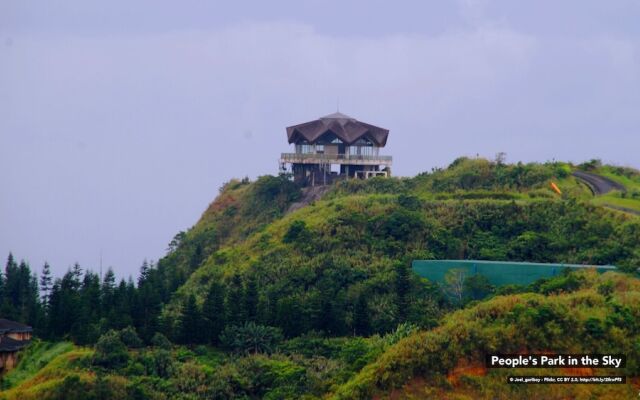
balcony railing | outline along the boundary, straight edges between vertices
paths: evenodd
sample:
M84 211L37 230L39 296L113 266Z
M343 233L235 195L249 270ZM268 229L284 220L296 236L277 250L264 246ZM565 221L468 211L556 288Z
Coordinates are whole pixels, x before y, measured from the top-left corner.
M362 155L340 154L307 153L306 153L281 153L281 162L321 163L319 162L346 164L352 163L357 164L361 163L366 164L391 164L392 160L392 156L376 155Z

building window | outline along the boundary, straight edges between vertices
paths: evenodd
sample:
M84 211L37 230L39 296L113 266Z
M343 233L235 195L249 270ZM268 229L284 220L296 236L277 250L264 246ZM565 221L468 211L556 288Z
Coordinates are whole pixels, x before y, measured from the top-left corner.
M319 144L317 145L316 146L316 152L319 153L324 153L324 145L320 144Z
M372 146L350 146L348 152L349 155L354 156L370 156L374 154L374 151Z

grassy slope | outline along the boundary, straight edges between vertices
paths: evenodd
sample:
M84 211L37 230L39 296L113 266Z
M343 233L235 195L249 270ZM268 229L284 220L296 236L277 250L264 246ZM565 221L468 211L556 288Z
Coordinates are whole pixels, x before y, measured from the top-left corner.
M27 348L20 353L20 360L18 366L6 374L2 378L2 388L6 389L17 386L19 383L32 377L43 367L57 357L70 351L74 348L73 344L69 342L63 342L53 343L34 340Z
M76 376L83 382L94 380L94 374L88 370L79 361L87 359L92 355L92 351L87 349L74 347L68 350L69 343L59 343L51 347L50 351L57 348L61 353L50 360L42 359L45 364L43 365L38 362L32 367L28 366L24 368L22 366L23 362L28 364L29 360L25 359L19 364L18 369L25 369L31 371L22 376L23 380L16 382L18 385L0 393L0 399L13 400L45 400L55 392L55 388L59 386L64 379L70 376ZM48 354L45 351L44 358ZM61 351L63 347L66 351Z
M585 374L638 376L640 355L640 332L636 321L640 314L640 280L612 272L599 276L593 272L585 272L583 288L575 292L549 296L534 294L501 296L447 316L438 328L410 336L388 350L378 359L364 368L357 376L338 390L332 398L338 399L399 398L425 398L470 399L474 398L515 399L541 398L554 399L577 398L599 398L616 399L637 397L638 381L624 385L505 385L507 375L577 375L581 372ZM581 353L622 353L627 355L628 363L626 371L600 369L584 371L532 369L514 371L506 369L486 370L483 365L484 355L491 353L516 353L520 352ZM602 286L611 284L614 292L609 296Z
M600 174L624 185L627 190L626 194L618 191L614 191L598 197L593 200L594 204L604 205L607 204L630 209L640 211L640 173L634 170L618 168L609 166L604 166L595 171Z

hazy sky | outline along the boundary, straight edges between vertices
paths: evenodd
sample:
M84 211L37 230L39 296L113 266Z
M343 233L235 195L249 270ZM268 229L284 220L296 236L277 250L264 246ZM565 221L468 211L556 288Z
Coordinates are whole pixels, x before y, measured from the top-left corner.
M97 271L101 251L105 266L113 266L119 276L136 275L143 258L160 259L174 234L194 224L224 182L234 177L276 174L279 153L288 149L284 127L334 112L338 97L342 113L391 130L385 154L394 155L394 174L409 175L447 164L460 155L507 153L509 161L584 160L597 157L620 165L640 166L640 1L542 1L283 1L58 1L0 0L0 258L12 251L19 258L26 258L38 272L46 259L60 275L75 261Z

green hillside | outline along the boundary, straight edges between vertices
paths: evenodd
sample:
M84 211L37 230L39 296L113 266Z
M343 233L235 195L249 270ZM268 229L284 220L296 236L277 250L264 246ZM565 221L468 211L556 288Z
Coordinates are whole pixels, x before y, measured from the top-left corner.
M589 188L570 174L578 168L596 171L628 186L625 199L633 202L637 171L598 164L576 166L566 163L508 164L480 159L459 158L449 166L410 178L378 178L338 182L313 202L309 189L302 189L284 177L263 176L253 182L233 180L225 184L194 227L175 236L166 255L157 264L143 265L138 282L102 283L88 273L81 283L79 266L61 279L49 313L66 317L48 322L50 340L73 339L77 345L38 342L25 352L19 368L4 377L2 399L82 399L336 398L531 398L541 389L544 398L586 398L591 388L598 397L622 398L637 394L637 381L618 386L507 387L503 382L508 370L486 371L480 361L487 352L615 352L628 354L627 376L637 377L639 353L640 282L636 270L640 264L640 217L605 206L616 193L594 198ZM592 271L568 273L527 286L494 287L479 277L466 279L455 296L451 287L426 281L409 271L413 259L463 259L617 265L620 271L598 275ZM560 195L551 188L552 181L562 190Z
M337 399L402 398L442 398L471 399L475 398L508 399L544 398L549 399L584 398L620 399L637 397L638 378L640 371L640 325L637 320L640 315L640 281L612 272L600 275L590 271L577 274L580 284L572 290L559 290L553 295L529 294L502 296L446 316L438 328L414 334L390 348L374 362L366 366L357 376L341 387L333 397ZM624 375L633 378L634 385L505 385L507 375L577 375L576 371L541 369L516 370L500 369L487 370L484 365L484 355L493 353L512 354L537 352L564 354L626 354L628 362L625 371L598 369L587 372L597 375Z
M371 333L385 333L406 317L422 326L430 326L449 306L436 290L413 277L406 310L399 310L394 300L395 270L398 264L407 265L412 259L474 259L597 264L610 264L626 267L637 265L640 260L638 218L591 205L586 186L579 184L570 174L570 167L565 164L500 165L483 160L459 159L446 169L408 179L378 179L344 182L338 185L321 200L266 224L242 241L214 250L176 293L163 316L168 325L179 320L180 309L192 293L200 304L213 283L226 287L253 285L257 288L255 319L263 324L282 328L286 336L291 337L314 330L331 330L330 335L341 335L354 332L353 313L359 297L366 297L368 312L371 316ZM210 222L205 215L192 231L202 233ZM548 186L553 180L565 189L562 196L555 194ZM337 311L325 313L333 319L327 323L321 316L323 308ZM221 198L232 195L237 188L231 187L221 193ZM246 222L239 220L237 230Z

